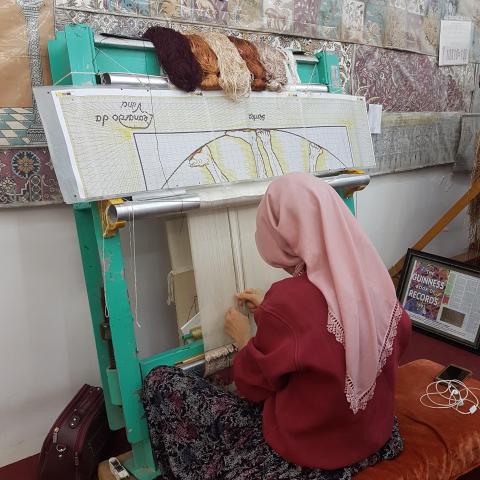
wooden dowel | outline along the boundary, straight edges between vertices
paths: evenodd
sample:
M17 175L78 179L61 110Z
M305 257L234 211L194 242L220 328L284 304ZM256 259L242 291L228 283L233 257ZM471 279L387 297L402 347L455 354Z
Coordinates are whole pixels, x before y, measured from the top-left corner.
M461 211L474 199L480 194L480 179L473 183L469 189L434 225L414 244L412 248L417 250L421 250L427 246ZM404 264L405 256L404 256L388 270L392 277L396 276L401 270Z

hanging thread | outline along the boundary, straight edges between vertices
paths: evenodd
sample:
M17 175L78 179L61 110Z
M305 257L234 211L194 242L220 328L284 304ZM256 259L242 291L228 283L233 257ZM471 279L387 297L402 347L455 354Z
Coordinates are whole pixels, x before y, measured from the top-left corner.
M219 69L217 57L209 45L200 35L195 34L191 34L187 35L191 48L193 54L197 60L202 70L203 75L200 87L204 90L220 90L221 88L219 82Z
M217 57L220 74L219 83L226 96L233 100L237 100L238 98L248 96L251 90L252 75L246 64L233 44L226 36L217 32L210 32L201 34Z
M259 54L256 47L252 42L233 36L228 36L229 40L234 44L243 60L244 60L248 68L254 77L250 88L255 91L263 91L266 87L266 71L259 57Z
M138 299L137 276L136 253L136 245L135 222L135 214L133 208L129 213L129 243L131 259L130 261L132 270L133 276L134 301L135 303L133 315L134 316L134 320L138 328L141 328L141 324L138 319Z
M287 59L285 52L279 49L262 42L257 42L256 45L259 57L259 58L265 69L266 85L266 89L272 91L279 91L286 85L288 80L286 72L285 63Z
M201 85L202 77L202 70L190 47L190 43L186 36L170 28L156 26L150 28L144 33L143 37L151 41L154 46L160 63L172 83L178 88L187 92L191 92Z
M288 84L296 85L301 83L297 70L296 62L292 50L285 49L284 51L286 55L286 60L284 63L288 80Z

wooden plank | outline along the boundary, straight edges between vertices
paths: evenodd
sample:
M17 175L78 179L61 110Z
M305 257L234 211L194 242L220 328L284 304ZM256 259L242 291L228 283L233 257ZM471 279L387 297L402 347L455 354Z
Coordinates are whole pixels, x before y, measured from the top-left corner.
M180 328L198 312L197 295L193 267L192 253L191 253L188 222L186 216L182 216L165 222L168 245L171 265L171 280L173 288L179 337L181 337Z
M192 270L192 256L190 248L190 243L188 229L188 223L186 217L182 216L165 222L166 232L172 271L181 270L187 268Z
M463 196L418 240L412 248L417 250L421 250L427 246L454 218L474 199L480 194L480 180L476 180ZM389 269L389 273L393 277L399 274L404 264L405 256L403 256L396 264Z
M198 311L198 306L194 272L192 267L192 270L175 274L173 274L172 278L175 301L176 314L178 327L179 329L185 325Z

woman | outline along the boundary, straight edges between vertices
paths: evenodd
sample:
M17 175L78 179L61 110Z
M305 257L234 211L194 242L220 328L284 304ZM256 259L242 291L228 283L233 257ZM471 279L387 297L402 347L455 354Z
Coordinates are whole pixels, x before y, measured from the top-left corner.
M346 480L367 466L399 455L403 446L393 411L395 378L399 358L408 342L411 327L408 317L396 300L395 291L386 269L372 245L336 192L324 182L308 174L288 174L272 182L258 208L256 242L259 253L269 265L287 270L293 276L274 284L264 297L258 291L248 290L237 297L254 312L257 329L255 336L251 336L248 318L232 307L226 314L225 329L239 347L234 363L234 380L241 398L222 391L204 381L172 368L162 367L151 373L146 381L145 405L155 453L168 478L191 479L272 479Z

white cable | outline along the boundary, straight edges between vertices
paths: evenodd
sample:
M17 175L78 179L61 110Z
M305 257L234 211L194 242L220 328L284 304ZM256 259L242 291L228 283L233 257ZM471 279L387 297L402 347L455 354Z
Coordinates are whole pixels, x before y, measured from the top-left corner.
M420 401L426 408L441 409L453 409L463 415L475 414L479 407L480 402L478 397L472 392L475 390L480 390L480 388L467 387L462 381L453 379L455 380L442 380L433 382L428 385L425 393L420 397Z

